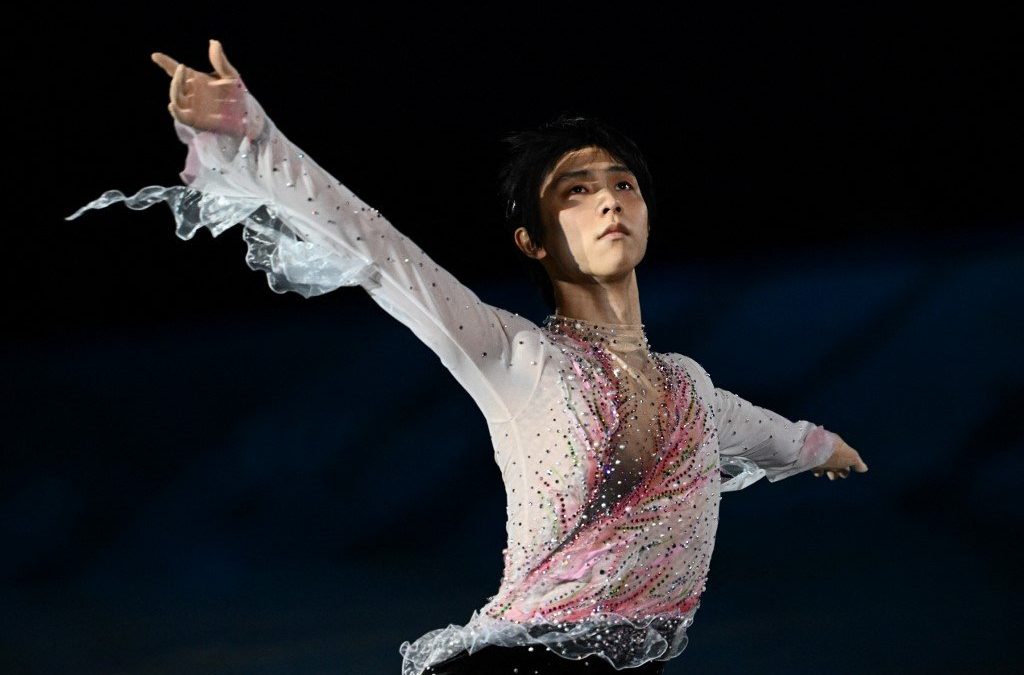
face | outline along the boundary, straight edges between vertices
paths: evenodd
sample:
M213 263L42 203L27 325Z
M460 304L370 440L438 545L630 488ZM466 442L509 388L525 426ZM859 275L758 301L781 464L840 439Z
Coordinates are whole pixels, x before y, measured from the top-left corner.
M564 154L541 183L540 208L545 230L545 245L531 253L539 259L553 278L582 283L597 280L608 281L621 279L629 275L645 255L648 238L648 211L635 176L619 161L601 148L589 147ZM607 233L609 228L622 230Z

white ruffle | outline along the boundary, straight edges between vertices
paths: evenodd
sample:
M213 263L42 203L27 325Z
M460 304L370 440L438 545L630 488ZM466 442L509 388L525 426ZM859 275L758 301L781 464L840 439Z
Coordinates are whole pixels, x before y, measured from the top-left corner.
M741 456L721 456L721 462L720 467L722 472L730 477L722 482L720 488L720 492L736 491L747 487L766 476L765 470L749 459Z
M376 276L376 266L339 246L330 245L328 238L276 203L268 186L258 179L257 159L277 130L253 96L246 94L251 118L264 118L263 132L258 139L236 138L194 129L175 120L176 135L188 148L185 166L180 175L185 185L169 187L155 185L142 188L135 195L127 196L118 190L107 191L65 219L74 220L87 210L103 208L122 200L130 209L141 210L160 202L168 203L176 222L176 233L179 238L189 241L200 227L207 227L214 238L238 223L243 223L243 238L247 245L246 263L254 270L266 272L269 287L276 293L295 292L307 297L324 294L342 286L357 286Z
M122 201L131 209L140 210L165 201L175 217L177 237L186 240L191 239L198 228L205 227L216 237L237 223L243 223L243 238L247 245L246 263L253 270L266 272L269 287L276 293L295 292L307 298L329 292L342 286L356 286L369 279L375 270L374 266L358 258L302 239L275 211L272 205L253 198L223 195L196 190L185 186L149 186L128 197L118 190L109 190L65 219L73 220L87 210L103 208Z
M403 658L402 675L423 675L429 666L435 665L465 650L471 654L491 645L510 647L533 645L543 646L565 658L580 660L592 655L601 656L617 670L635 668L653 660L667 661L685 650L688 640L686 630L692 624L697 605L686 614L674 616L660 615L637 621L612 613L558 627L548 623L520 623L494 618L475 609L465 627L454 624L427 633L413 642L403 642L398 650Z

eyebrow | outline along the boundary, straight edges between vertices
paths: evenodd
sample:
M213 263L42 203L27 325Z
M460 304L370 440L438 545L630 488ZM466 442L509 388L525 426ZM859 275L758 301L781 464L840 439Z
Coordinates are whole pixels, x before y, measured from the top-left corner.
M575 178L590 178L594 173L588 169L577 170L560 173L551 184L552 189L556 187L563 181ZM628 173L632 175L632 171L624 165L616 164L608 167L605 171L607 173Z

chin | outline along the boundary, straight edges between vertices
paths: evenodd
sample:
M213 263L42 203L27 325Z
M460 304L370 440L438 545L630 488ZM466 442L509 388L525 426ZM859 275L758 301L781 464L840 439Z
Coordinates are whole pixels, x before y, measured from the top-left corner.
M628 277L635 269L637 265L625 265L603 270L595 271L595 276L597 276L608 279L615 279Z

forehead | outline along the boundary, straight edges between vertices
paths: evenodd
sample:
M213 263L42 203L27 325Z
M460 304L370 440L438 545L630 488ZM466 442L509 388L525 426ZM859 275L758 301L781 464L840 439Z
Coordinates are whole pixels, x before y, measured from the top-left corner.
M595 146L584 147L566 152L557 160L554 167L545 178L549 179L556 173L561 171L589 167L598 167L603 164L618 163L618 161L610 152L603 148Z
M547 190L558 177L570 171L595 170L600 170L614 164L619 165L624 164L605 149L597 146L590 146L569 151L560 156L553 167L544 177L541 183L541 196L545 194Z

